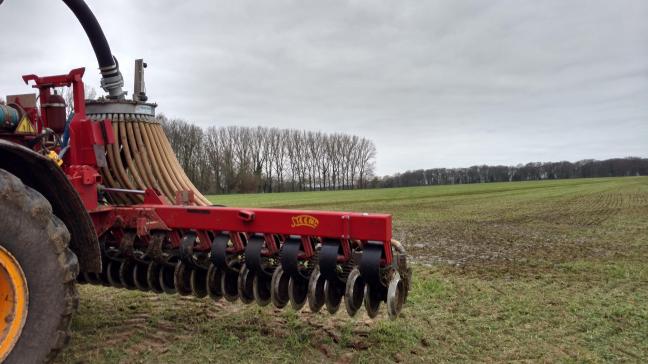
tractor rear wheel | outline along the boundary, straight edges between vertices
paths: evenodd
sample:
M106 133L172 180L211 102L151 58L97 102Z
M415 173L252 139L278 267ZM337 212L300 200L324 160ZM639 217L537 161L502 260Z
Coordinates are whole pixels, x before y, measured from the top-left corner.
M4 170L0 169L0 217L2 221L0 231L0 316L0 362L4 360L8 363L34 363L52 360L68 341L71 318L78 305L78 294L75 287L75 281L79 268L76 256L67 248L70 236L66 227L52 212L51 205L42 195L25 185L16 177Z

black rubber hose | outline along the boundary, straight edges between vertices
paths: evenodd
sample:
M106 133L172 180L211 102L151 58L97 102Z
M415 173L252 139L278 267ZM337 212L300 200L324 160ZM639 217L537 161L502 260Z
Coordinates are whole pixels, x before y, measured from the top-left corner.
M103 69L107 67L116 66L116 61L113 56L106 38L102 29L93 13L83 0L63 0L63 1L75 15L84 29L90 41L96 56L100 68ZM115 73L102 76L106 77L116 76L119 72L117 68L115 68Z

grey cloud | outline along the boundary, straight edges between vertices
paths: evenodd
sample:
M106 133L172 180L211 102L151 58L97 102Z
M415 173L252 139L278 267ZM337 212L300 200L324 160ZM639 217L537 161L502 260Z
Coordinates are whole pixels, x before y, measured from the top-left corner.
M149 95L166 115L184 118L202 125L263 125L356 133L374 139L378 148L377 168L380 175L410 168L466 166L481 163L513 164L530 161L648 155L648 3L638 0L610 1L271 1L87 1L100 20L129 81L133 58L144 57L150 64L147 75ZM7 0L0 8L4 39L12 39L10 47L3 47L0 89L4 93L25 92L18 76L24 73L60 73L77 66L88 67L86 80L97 88L96 66L91 49L80 28L61 1ZM58 21L43 35L37 27L25 27L27 18L30 24L45 24L53 18Z

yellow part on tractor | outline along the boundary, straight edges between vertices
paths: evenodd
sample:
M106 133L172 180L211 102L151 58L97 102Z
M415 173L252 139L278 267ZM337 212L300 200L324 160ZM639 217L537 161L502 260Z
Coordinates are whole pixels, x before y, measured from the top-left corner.
M56 152L52 150L47 154L48 158L50 158L54 163L60 167L62 166L63 162L63 161L60 157Z
M20 265L14 256L8 251L4 247L0 246L0 361L4 361L7 357L15 345L21 333L27 317L28 309L29 295L26 278Z

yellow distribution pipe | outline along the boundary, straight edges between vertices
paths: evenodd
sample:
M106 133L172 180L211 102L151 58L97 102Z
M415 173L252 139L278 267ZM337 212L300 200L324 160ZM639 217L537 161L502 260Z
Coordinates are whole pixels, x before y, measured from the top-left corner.
M134 161L143 183L144 188L151 187L155 184L149 179L146 168L144 167L145 161L143 164L141 152L138 145L135 140L135 135L133 126L134 122L126 122L126 133L128 140L133 161Z
M139 130L140 134L142 138L144 147L147 153L148 158L148 162L151 166L153 176L157 182L160 188L159 191L163 194L169 199L172 194L171 189L168 185L163 175L162 170L163 170L159 162L151 142L146 131L146 122L143 122L136 125Z
M196 205L210 205L210 203L193 184L182 168L160 124L151 117L133 114L99 114L92 117L96 120L102 120L107 118L112 120L115 143L106 147L106 154L108 165L103 167L101 171L105 184L110 187L141 190L151 187L160 191L170 202L174 202L178 191L192 191ZM142 202L142 196L124 193L110 193L109 198L117 204L130 204Z
M184 190L193 192L194 194L195 200L198 205L210 205L209 201L201 194L189 179L179 163L160 125L158 124L154 130L157 132L157 139L162 147L165 151L165 155L169 164L177 177Z
M178 177L180 178L186 190L193 191L195 198L196 203L200 205L212 205L193 184L184 171L180 165L175 154L172 149L161 127L158 129L159 137L161 141L161 145L167 150L167 156L169 156L170 162L173 167L177 172Z
M168 169L161 156L161 152L153 137L153 134L150 129L151 125L150 123L145 124L143 129L149 141L148 143L152 148L154 158L156 161L163 181L168 187L167 197L171 202L175 201L175 193L179 190L170 176L170 172Z
M118 179L121 181L122 185L125 185L127 189L137 189L138 187L129 174L127 169L128 165L124 165L124 146L119 143L119 125L123 120L123 115L116 115L118 122L114 129L116 142L113 146L113 152L115 159L115 163L117 167ZM127 194L127 198L134 203L138 203L142 202L141 196L131 194Z
M134 182L135 188L136 189L142 190L147 188L147 185L140 176L138 168L135 164L134 160L132 159L129 142L126 130L127 129L126 124L129 122L123 121L117 124L117 128L119 132L122 149L122 154L126 162L127 169L131 182Z
M174 186L174 196L173 200L175 200L175 192L180 191L186 190L186 186L183 185L178 177L178 172L170 162L168 153L165 149L162 141L159 137L158 128L161 128L159 124L149 124L149 130L152 134L152 138L155 144L159 149L160 156L163 163L165 167Z
M133 126L134 134L138 148L141 154L140 157L142 158L144 167L147 175L152 187L158 190L161 190L157 179L152 169L152 164L149 157L150 155L147 150L146 145L144 144L140 130L141 125L144 121L138 120Z
M118 187L129 189L133 189L133 186L130 181L126 175L122 165L118 140L118 133L117 126L113 122L113 127L114 137L115 143L108 146L107 151L107 158L112 170L115 174L116 180L121 186ZM137 202L134 197L127 194L124 196L129 203L133 203Z

